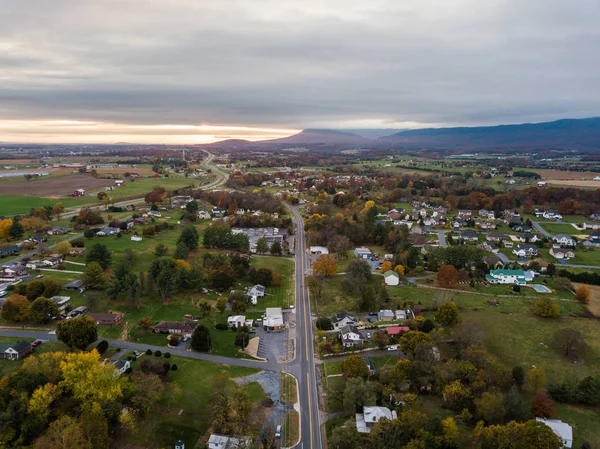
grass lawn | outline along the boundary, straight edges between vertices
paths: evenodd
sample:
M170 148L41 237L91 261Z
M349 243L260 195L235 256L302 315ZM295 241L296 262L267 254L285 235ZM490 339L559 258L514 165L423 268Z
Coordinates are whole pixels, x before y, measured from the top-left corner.
M555 412L557 417L573 426L573 448L580 448L584 441L589 442L592 448L600 447L600 432L597 431L600 429L600 409L592 407L583 407L574 405L555 403Z
M592 230L588 230L580 231L578 230L570 224L564 223L557 224L553 223L544 223L540 225L544 228L543 229L550 233L550 234L555 235L563 233L570 235L590 234Z
M580 249L575 250L575 257L567 262L571 264L586 265L592 265L600 267L600 250L594 250L590 251L590 250L585 251Z
M29 213L30 209L33 208L49 206L52 206L57 202L44 198L28 196L10 195L0 195L0 216L4 215L9 216L19 214Z
M299 415L297 411L293 410L286 413L284 418L283 429L283 447L291 447L295 445L298 441L299 437Z
M27 357L36 356L48 352L52 352L63 351L68 352L69 350L62 342L56 341L47 341L35 348L33 353ZM23 363L23 360L0 360L0 378L13 373L19 369ZM19 341L25 341L32 342L36 340L32 338L6 337L0 337L0 343L15 343Z
M281 276L281 285L267 287L265 297L259 299L257 306L252 308L252 310L264 310L268 307L287 307L288 303L291 305L295 305L294 284L293 276L294 272L294 261L285 257L259 256L253 255L251 261L251 265L256 268L268 268Z
M293 376L282 372L280 375L280 395L282 400L290 404L294 404L298 401L296 380Z
M178 370L169 372L167 379L168 384L176 384L178 388L178 394L171 400L165 399L159 408L149 415L139 426L145 431L135 433L135 441L130 442L140 447L171 447L174 441L181 439L190 447L194 447L199 438L205 434L209 427L211 419L211 415L209 406L215 377L220 374L224 374L230 378L246 376L259 372L253 369L240 367L218 365L204 361L172 356L168 361L172 364L177 364ZM252 401L257 402L265 398L258 390L259 386L250 384L246 389ZM134 366L138 366L141 360L137 360Z

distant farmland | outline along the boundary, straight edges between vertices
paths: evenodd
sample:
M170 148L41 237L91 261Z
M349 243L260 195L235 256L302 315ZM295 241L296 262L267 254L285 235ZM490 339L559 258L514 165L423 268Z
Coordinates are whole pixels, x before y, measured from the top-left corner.
M32 207L34 208L53 205L57 202L45 198L33 197L28 197L13 195L3 195L0 198L0 216L8 216L28 213Z
M550 180L591 180L595 177L600 175L600 173L594 172L587 172L567 171L548 169L537 169L533 170L530 170L538 174L543 178Z
M97 179L88 174L82 174L78 173L72 175L53 178L28 181L23 181L0 184L0 195L11 195L42 196L53 198L57 198L71 194L75 190L81 188L91 191L107 186L114 185L114 180L106 179Z

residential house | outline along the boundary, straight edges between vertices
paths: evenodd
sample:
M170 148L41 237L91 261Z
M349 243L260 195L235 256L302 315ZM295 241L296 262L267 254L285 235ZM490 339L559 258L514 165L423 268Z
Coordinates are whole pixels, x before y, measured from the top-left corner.
M593 244L598 245L600 245L600 231L597 231L590 234L590 240Z
M115 186L119 187L123 186L124 182L124 180L115 180Z
M477 242L478 238L478 235L473 230L467 229L460 232L460 238L468 242Z
M1 272L0 273L0 277L4 278L13 279L25 276L27 275L27 269L25 265L18 263L11 264L2 266Z
M411 233L407 238L407 240L413 247L418 248L422 248L426 243L426 238L423 236L419 234L413 234Z
M123 312L95 313L91 313L87 313L87 315L95 320L97 325L101 325L114 326L122 324Z
M522 242L529 243L534 243L539 240L540 240L537 235L531 232L526 232L519 236L519 240Z
M27 355L32 352L32 347L30 343L25 341L19 341L15 343L0 343L0 359L13 360L18 360L22 359Z
M193 332L197 325L197 322L171 322L163 321L154 326L154 333L181 334L185 337L190 338Z
M363 413L356 413L356 421L357 431L360 433L370 433L372 427L383 418L391 421L397 418L397 414L396 411L391 411L388 407L368 406L363 407Z
M348 325L340 328L340 337L342 341L343 346L347 348L355 345L362 344L364 340L356 325Z
M480 209L478 213L479 216L483 218L492 220L495 219L495 215L494 211L489 210L485 209Z
M171 199L171 203L175 205L184 205L194 200L193 199L192 197L188 195L176 195L178 196L173 196Z
M572 249L568 248L562 248L558 245L553 245L549 252L552 256L559 260L567 260L575 257L575 253Z
M523 270L510 270L498 269L496 270L491 270L489 274L486 275L486 278L489 283L496 284L512 284L525 285L526 281L525 274Z
M480 222L479 225L480 226L482 230L493 230L497 228L497 226L495 222L487 220Z
M561 220L562 218L563 217L559 214L552 211L547 211L542 214L543 218L550 219Z
M538 254L538 248L536 245L527 243L521 243L517 245L517 246L513 251L514 254L520 257L526 257L537 256Z
M197 213L197 217L200 219L210 219L211 217L210 213L208 211L204 210L199 210Z
M546 425L551 428L554 433L560 438L562 446L568 448L572 448L573 440L573 434L572 427L568 424L560 420L540 418L536 418L536 421L540 422Z
M384 279L387 286L397 286L399 283L399 275L395 272L391 270L390 270L384 273Z
M86 248L84 247L72 247L69 251L69 255L72 256L80 256L84 254L86 250Z
M409 231L411 235L422 235L424 231L422 227L418 226L412 226Z
M374 363L367 357L364 358L366 364L367 364L369 370L369 374L370 376L374 376L376 372L376 369Z
M372 254L370 249L365 247L361 247L359 248L355 248L354 252L354 256L357 258L367 259L371 257Z
M128 360L118 360L114 362L114 365L119 374L120 375L121 375L127 372L127 371L131 366L131 362Z
M499 251L499 247L495 244L491 242L482 242L481 244L477 245L478 247L479 248L485 251L494 253L498 253Z
M234 437L215 434L211 434L208 441L208 449L236 449L242 447L248 447L250 442L250 438L240 438Z
M504 248L513 248L514 245L512 241L510 240L504 240L503 243Z
M239 315L235 315L237 316L231 316L227 318L227 322L230 327L237 328L243 327L245 324L246 318L247 317Z
M66 234L71 231L70 230L69 228L57 226L58 227L54 227L46 232L49 235L62 235Z
M83 281L81 280L76 280L67 284L63 287L65 290L69 290L82 292L86 289L83 285Z
M390 321L394 320L395 316L394 312L391 310L383 310L383 309L378 312L378 320L381 321Z
M284 324L282 308L280 307L273 307L271 308L266 308L265 314L263 316L263 328L267 331L280 332L284 330Z
M80 197L86 196L85 195L85 190L83 189L77 189L73 191L73 196Z
M405 333L410 331L410 328L407 326L390 326L386 328L386 332L391 336L399 336Z
M485 262L488 267L492 269L493 268L498 268L504 266L504 265L498 255L491 255L483 258L483 262Z
M57 306L60 314L64 314L70 306L69 305L72 299L68 296L53 296L49 299L54 302Z
M265 296L265 292L266 290L265 286L258 284L251 287L247 290L246 294L250 296L263 297Z
M6 257L14 254L20 251L20 250L19 246L15 245L8 245L10 246L0 247L0 257Z
M358 325L359 321L354 315L349 314L343 311L337 314L331 318L332 323L334 328L334 330L338 330L346 326L351 325Z
M512 185L516 184L516 181L513 179L511 178L507 180L506 179L505 184Z
M525 233L529 233L532 232L532 228L526 224L522 223L518 223L520 224L513 225L512 228L515 232Z
M564 234L558 234L552 238L554 243L559 245L562 247L572 247L576 246L576 240L571 237L567 234L562 233Z
M325 247L321 246L310 246L310 253L313 254L321 255L325 255L329 254L329 250Z
M500 260L503 265L507 265L511 262L509 258L504 254L499 252L496 255Z
M470 210L459 210L457 214L458 219L459 218L463 218L467 219L472 217L472 211Z
M486 240L492 242L498 243L507 240L507 236L504 234L500 232L489 232L486 236Z

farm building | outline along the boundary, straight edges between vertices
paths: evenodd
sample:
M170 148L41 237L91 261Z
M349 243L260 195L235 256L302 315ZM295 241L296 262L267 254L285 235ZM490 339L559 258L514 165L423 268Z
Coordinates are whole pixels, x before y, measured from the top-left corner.
M499 269L497 270L491 270L489 274L486 275L486 278L489 283L496 284L512 284L525 285L526 281L525 274L523 270L509 270Z

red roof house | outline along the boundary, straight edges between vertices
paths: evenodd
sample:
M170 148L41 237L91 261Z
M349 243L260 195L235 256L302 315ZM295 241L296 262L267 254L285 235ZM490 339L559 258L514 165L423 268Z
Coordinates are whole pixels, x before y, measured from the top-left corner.
M391 326L386 328L387 332L389 336L401 335L407 332L411 329L407 326Z

